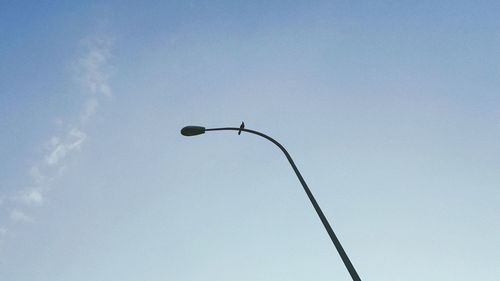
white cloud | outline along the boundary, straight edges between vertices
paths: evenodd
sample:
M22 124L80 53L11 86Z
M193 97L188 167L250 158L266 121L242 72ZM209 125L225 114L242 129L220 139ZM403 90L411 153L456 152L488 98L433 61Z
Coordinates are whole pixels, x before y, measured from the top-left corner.
M21 201L26 204L31 205L41 205L44 201L44 197L41 191L40 190L32 189L30 190L24 191L20 196Z
M55 180L62 176L66 168L66 160L81 149L87 137L85 126L97 112L101 99L111 97L112 91L109 82L111 76L112 68L109 62L111 53L110 46L111 40L93 37L82 40L83 53L76 59L76 79L79 83L80 88L87 94L87 98L82 104L80 112L71 119L77 119L74 123L68 122L59 117L55 118L55 124L62 133L49 138L41 159L33 164L29 171L31 182L29 187L19 191L16 195L8 197L12 199L13 208L10 212L10 219L15 222L33 222L32 218L15 206L22 204L24 208L40 206L46 201L46 193L50 191ZM7 232L7 228L0 228L0 234ZM0 205L4 204L0 197Z
M83 107L83 110L80 117L82 123L85 123L96 113L98 105L99 105L97 98L89 98L85 103Z
M29 216L27 215L23 212L17 209L15 209L11 211L10 216L11 220L12 220L15 222L21 222L28 223L33 221L33 219Z
M52 148L46 156L45 161L47 165L52 166L56 165L62 160L71 152L75 150L79 150L82 144L86 138L86 134L78 129L72 128L68 133L64 141L59 141L58 137L53 137L51 141Z
M36 185L40 185L44 183L45 179L45 177L40 171L39 167L37 166L32 166L29 172L29 174L33 180Z
M87 46L88 51L84 57L79 60L79 66L81 74L79 77L85 88L89 90L91 94L98 95L103 95L109 97L113 94L108 82L111 74L111 67L109 63L111 40L102 38L98 39L94 38L88 38L82 41L85 46Z
M3 227L0 227L0 237L5 236L7 233L7 229Z

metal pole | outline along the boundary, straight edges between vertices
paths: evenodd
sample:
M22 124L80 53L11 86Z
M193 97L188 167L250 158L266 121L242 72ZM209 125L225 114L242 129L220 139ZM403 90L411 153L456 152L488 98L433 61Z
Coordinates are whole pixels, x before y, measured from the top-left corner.
M361 281L361 280L341 244L330 225L313 195L295 164L289 153L287 151L281 144L272 138L260 132L248 129L240 128L227 127L225 128L214 128L204 130L206 131L217 131L228 130L241 131L254 134L262 137L270 141L280 148L285 155L293 169L309 199L313 206L326 230L338 252L343 262L349 273L354 281Z

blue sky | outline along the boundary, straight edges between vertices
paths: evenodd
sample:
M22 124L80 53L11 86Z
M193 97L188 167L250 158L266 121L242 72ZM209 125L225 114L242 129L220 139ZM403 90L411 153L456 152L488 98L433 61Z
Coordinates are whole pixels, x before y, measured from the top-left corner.
M500 273L500 158L500 5L495 1L358 1L251 1L172 1L89 1L83 4L28 2L3 4L0 10L0 132L0 279L9 281L150 280L200 281L213 280L351 280L287 161L273 145L252 135L221 132L190 138L182 137L178 132L184 125L237 126L244 120L248 128L268 133L288 148L363 280L498 280Z

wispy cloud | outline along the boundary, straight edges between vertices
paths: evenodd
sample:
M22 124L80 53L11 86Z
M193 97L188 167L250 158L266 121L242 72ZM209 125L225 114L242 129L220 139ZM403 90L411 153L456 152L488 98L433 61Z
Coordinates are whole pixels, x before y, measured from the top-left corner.
M22 211L17 209L13 209L10 214L10 218L15 222L19 222L28 223L33 222L33 218L29 216ZM6 229L5 230L6 232Z
M110 53L110 45L111 43L109 39L99 38L88 38L81 41L83 45L87 46L88 50L86 55L78 60L78 63L81 70L80 80L83 86L89 90L91 94L98 95L104 95L110 97L112 94L111 88L109 84L109 80L112 68L109 63Z
M23 203L29 205L40 205L44 202L44 198L42 194L41 190L36 189L32 188L34 189L29 189L25 190L20 194L19 198L22 202Z
M86 125L97 112L101 100L113 96L110 84L110 79L112 72L112 67L109 62L111 55L111 40L104 37L88 37L80 41L81 51L73 63L75 67L75 79L78 83L79 89L85 93L86 97L81 106L81 110L74 116L69 116L68 120L78 120L73 123L67 122L63 119L57 119L57 126L66 128L62 133L49 137L41 158L29 168L29 186L18 190L16 194L10 196L9 204L3 204L0 197L0 205L9 205L2 207L10 209L9 214L10 220L15 223L26 223L33 222L34 218L29 213L34 207L43 205L54 181L58 179L65 171L68 159L81 150L87 138L85 130ZM0 226L0 238L6 234L9 229L5 226Z
M53 137L51 141L51 148L45 158L45 165L52 166L59 165L62 160L66 157L72 152L80 149L82 144L86 138L86 134L78 128L72 128L65 137L65 140L61 141L58 137Z

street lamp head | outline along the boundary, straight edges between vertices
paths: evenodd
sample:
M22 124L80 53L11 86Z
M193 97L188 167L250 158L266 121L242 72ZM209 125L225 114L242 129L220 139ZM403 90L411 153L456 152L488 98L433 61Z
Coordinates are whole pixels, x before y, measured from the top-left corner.
M187 126L183 128L182 127L181 133L182 135L187 136L192 136L202 134L206 133L205 132L205 127L197 126Z

